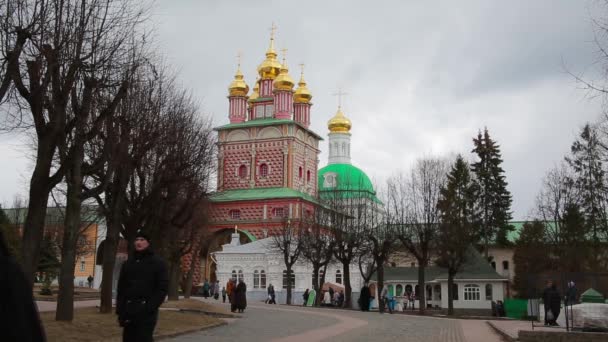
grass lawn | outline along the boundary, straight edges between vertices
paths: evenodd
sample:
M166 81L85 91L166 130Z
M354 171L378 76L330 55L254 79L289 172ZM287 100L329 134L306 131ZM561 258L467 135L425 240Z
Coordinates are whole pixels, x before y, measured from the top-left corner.
M122 331L117 322L117 316L114 314L99 314L97 308L85 308L75 310L74 319L72 323L62 322L58 322L54 320L55 312L49 312L41 313L41 317L47 334L48 341L76 342L77 341L121 341L122 335ZM155 330L155 337L170 335L182 332L199 330L206 327L210 327L218 325L222 323L220 319L206 315L191 313L184 313L177 311L161 311L159 315L159 320Z
M195 299L189 298L191 299L181 299L178 301L168 301L163 304L162 308L170 308L190 310L198 310L211 313L218 313L232 315L229 309L229 303L222 304L222 301L217 301L216 305L212 305Z
M86 287L74 287L74 301L82 300L99 299L100 295L99 290ZM52 295L41 295L40 292L42 285L40 284L35 284L33 290L34 300L52 301L56 301L58 293L58 286L55 285L51 286Z

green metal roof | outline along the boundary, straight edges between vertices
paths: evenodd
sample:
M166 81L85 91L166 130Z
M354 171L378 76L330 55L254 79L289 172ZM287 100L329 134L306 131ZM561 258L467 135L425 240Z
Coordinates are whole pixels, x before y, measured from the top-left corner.
M214 193L210 198L211 203L212 202L246 201L251 200L273 199L282 198L300 198L315 203L319 202L312 196L290 188L255 188L251 189L230 190Z
M468 251L469 257L462 270L455 275L454 280L473 280L477 279L484 280L506 280L506 278L498 274L484 258L471 246ZM385 281L417 281L418 277L418 267L385 267ZM430 266L425 269L425 277L426 281L447 280L448 276L447 269L436 266ZM375 275L373 279L375 280Z
M300 123L290 119L263 118L264 119L255 119L246 121L241 123L236 123L220 126L213 129L218 131L230 129L234 129L251 127L264 126L272 126L286 124L294 124L305 130L316 137L316 138L323 141L323 138L308 128L304 126Z
M581 302L586 303L604 303L604 296L596 290L592 288L589 288L589 289L582 293L580 299L581 297Z
M343 198L354 198L369 197L376 202L381 203L377 198L371 181L364 171L350 164L331 164L324 167L318 171L318 188L322 198L330 197L334 195ZM337 187L324 187L326 173L335 173L337 176Z

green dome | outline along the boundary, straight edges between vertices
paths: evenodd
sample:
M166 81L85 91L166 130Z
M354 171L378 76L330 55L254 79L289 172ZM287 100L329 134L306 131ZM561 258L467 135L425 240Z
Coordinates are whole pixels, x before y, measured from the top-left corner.
M376 194L371 181L367 175L360 169L350 164L331 164L324 167L318 171L318 189L322 197L326 196L330 193L339 192L341 197L361 197L370 196L374 201L378 201Z

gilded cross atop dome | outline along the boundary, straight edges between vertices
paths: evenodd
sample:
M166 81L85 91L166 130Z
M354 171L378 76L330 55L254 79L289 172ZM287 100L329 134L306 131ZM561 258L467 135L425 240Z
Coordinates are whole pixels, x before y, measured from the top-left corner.
M307 87L307 85L304 79L304 64L300 64L301 70L301 74L300 79L298 83L298 87L295 92L294 95L294 103L310 103L311 98L312 100L312 95L310 91Z
M352 125L351 121L345 116L342 110L342 97L348 94L344 92L339 88L337 93L332 94L335 96L338 96L338 109L335 115L328 122L328 128L331 133L347 133L351 130Z
M234 79L229 86L229 96L247 96L249 91L249 87L244 80L243 74L240 68L241 64L242 52L239 51L237 54L237 70L235 74Z
M268 49L266 52L266 58L258 67L258 73L262 79L275 79L279 75L281 67L281 63L277 59L277 54L275 50L274 43L274 38L277 27L273 23L270 29L271 33L270 38L270 44Z

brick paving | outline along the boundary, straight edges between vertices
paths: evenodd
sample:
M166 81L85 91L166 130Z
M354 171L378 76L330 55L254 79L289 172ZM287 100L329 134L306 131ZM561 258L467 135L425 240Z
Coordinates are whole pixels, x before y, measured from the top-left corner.
M452 342L500 342L501 338L482 320L459 320L394 314L364 313L356 311L310 308L267 305L256 303L250 303L242 318L233 320L227 325L175 338L170 341L184 342L205 340L218 341L232 341L243 339L249 342L258 341L289 342L339 341L373 341Z

